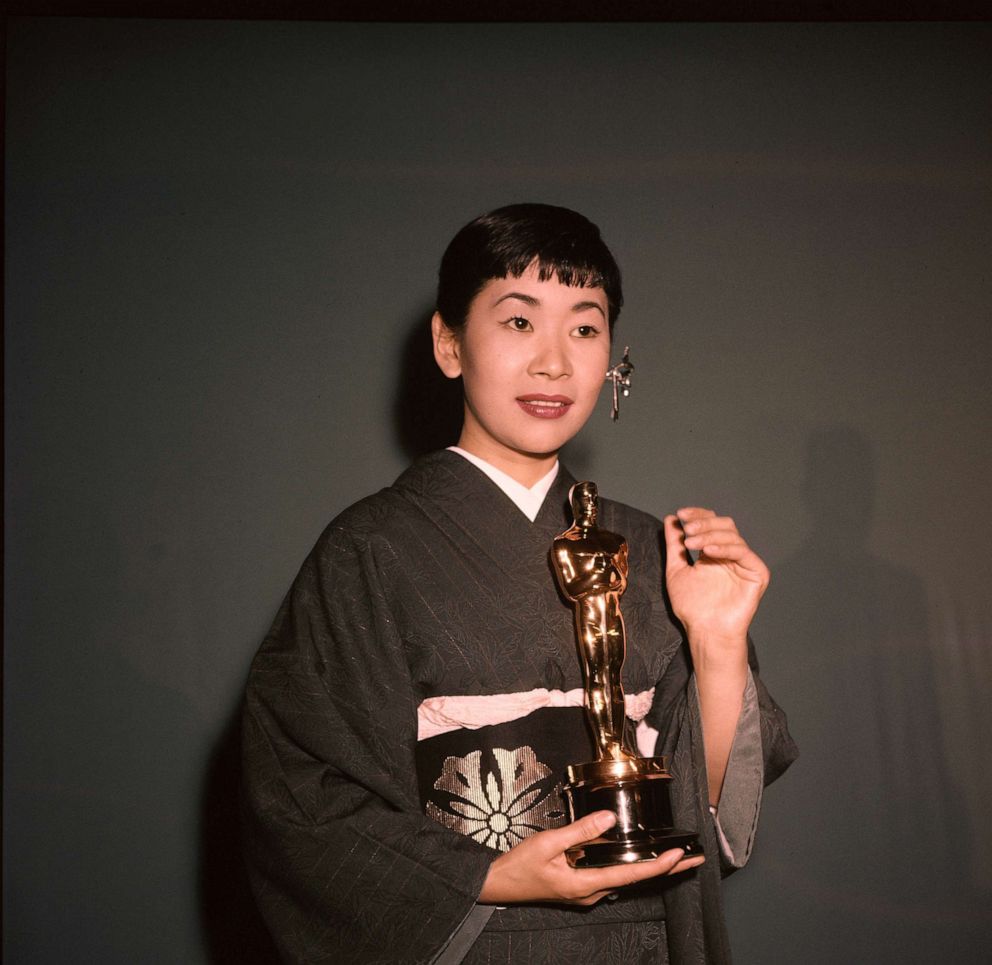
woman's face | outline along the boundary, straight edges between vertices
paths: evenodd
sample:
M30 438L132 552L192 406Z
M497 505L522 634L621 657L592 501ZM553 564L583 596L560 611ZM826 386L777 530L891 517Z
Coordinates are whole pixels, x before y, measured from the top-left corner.
M489 280L472 301L463 331L453 336L436 314L433 322L436 358L446 376L463 378L465 398L464 426L458 444L530 486L548 470L561 446L576 434L593 411L609 365L610 343L607 294L600 288L569 287L554 278L538 281L536 264L531 266L521 277Z

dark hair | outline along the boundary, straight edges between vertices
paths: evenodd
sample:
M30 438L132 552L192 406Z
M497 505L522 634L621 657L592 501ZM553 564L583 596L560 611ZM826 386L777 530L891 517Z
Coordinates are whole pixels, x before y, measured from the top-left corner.
M623 303L619 268L595 225L579 213L566 208L536 203L524 203L502 207L475 219L460 230L447 247L440 265L436 308L446 325L456 331L464 326L471 301L488 281L495 278L518 277L536 260L541 281L555 277L564 285L580 287L601 287L607 295L611 333Z

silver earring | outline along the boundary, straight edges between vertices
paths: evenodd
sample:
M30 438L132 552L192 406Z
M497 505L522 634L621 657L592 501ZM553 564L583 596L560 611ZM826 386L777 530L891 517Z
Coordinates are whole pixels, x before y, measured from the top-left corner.
M619 418L619 405L620 395L628 398L630 391L630 379L635 367L629 360L629 345L625 350L622 359L608 370L605 377L605 381L612 381L612 409L611 418L615 423Z

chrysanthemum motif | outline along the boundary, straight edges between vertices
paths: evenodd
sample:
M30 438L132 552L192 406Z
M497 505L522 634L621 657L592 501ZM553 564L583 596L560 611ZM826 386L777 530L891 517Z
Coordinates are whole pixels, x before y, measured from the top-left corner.
M535 832L559 826L566 822L561 800L561 785L549 780L552 774L549 768L537 760L532 748L525 746L513 751L495 747L490 754L496 766L483 769L482 751L475 751L463 758L447 757L434 788L450 796L443 807L433 800L427 802L426 811L434 820L485 845L504 852Z

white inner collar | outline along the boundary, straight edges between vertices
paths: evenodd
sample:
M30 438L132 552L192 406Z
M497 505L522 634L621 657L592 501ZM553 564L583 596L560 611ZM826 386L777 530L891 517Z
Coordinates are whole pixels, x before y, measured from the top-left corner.
M547 474L529 488L518 482L506 473L479 457L456 446L450 446L449 450L463 457L482 471L504 492L530 521L534 521L558 473L559 465L557 459Z

